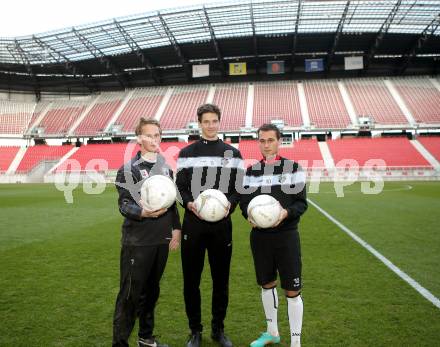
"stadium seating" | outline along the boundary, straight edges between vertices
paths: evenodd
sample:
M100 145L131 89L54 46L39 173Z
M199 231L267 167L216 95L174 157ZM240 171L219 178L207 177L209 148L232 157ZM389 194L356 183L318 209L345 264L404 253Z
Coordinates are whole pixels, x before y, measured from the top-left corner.
M95 136L103 132L111 118L121 103L125 94L120 92L116 93L103 93L100 98L98 102L92 107L76 129L74 133L77 135L88 136Z
M67 133L74 123L79 117L86 107L88 101L55 101L50 107L50 108L43 118L40 123L35 126L44 128L44 135L63 135Z
M186 128L188 123L197 121L196 111L198 106L204 103L206 100L209 89L207 85L203 85L201 86L187 86L175 87L172 95L160 119L161 125L164 130L176 130Z
M46 100L38 103L11 101L0 101L0 134L30 134L34 127L43 129L42 135L63 137L81 119L73 134L80 136L99 136L116 116L115 125L120 125L122 133L132 134L140 116L151 117L158 116L164 130L181 130L186 128L189 122L197 122L196 110L199 105L206 102L211 85L204 84L172 87L151 87L122 92L108 92L101 94L94 105L91 97L87 97L68 100L62 98L50 101ZM249 83L218 84L214 86L214 93L212 102L218 105L222 111L221 130L238 131L251 121L252 126L257 127L264 123L281 118L287 126L300 127L302 123L297 81L280 81L278 82L259 82L254 84L253 97L252 119L246 119ZM343 81L357 116L371 116L378 125L408 126L408 120L388 89L383 79L374 78L345 79ZM335 129L351 128L351 121L336 80L311 80L303 82L306 103L312 128ZM410 112L418 123L440 124L440 93L428 77L416 78L396 78L390 80ZM162 102L164 102L164 111L157 114ZM168 91L172 92L170 98L164 99ZM118 115L121 103L125 105Z
M6 147L0 147L0 172L6 172L14 159L19 149L19 147L14 146L8 147L4 146Z
M25 154L20 163L15 173L27 173L36 167L40 162L45 161L57 161L60 159L72 149L72 146L68 145L60 146L39 145L30 147L26 150Z
M368 116L373 119L375 123L387 125L392 124L407 125L408 121L395 101L383 81L384 80L372 79L352 79L343 82L345 85L350 97L357 116Z
M310 81L304 82L304 88L311 125L317 128L347 128L351 123L351 121L345 106L337 84L335 81L325 81Z
M73 155L68 158L70 160L75 160L80 164L79 171L96 170L98 171L103 170L117 170L126 161L132 158L133 154L139 148L137 144L129 145L125 143L119 144L90 144L81 146ZM57 168L56 172L65 171L73 171L72 167L65 162ZM102 160L100 168L93 166L91 160L94 160L95 164L98 160ZM127 159L124 161L125 156Z
M297 88L297 83L293 82L283 82L281 83L259 83L255 84L254 95L253 118L253 126L258 127L265 123L269 123L275 119L282 119L287 126L300 127L302 124L301 112Z
M394 137L392 138L348 138L330 141L326 141L333 157L336 167L342 165L342 160L351 159L357 161L358 165L363 167L368 160L375 159L384 159L386 168L430 168L431 166L421 154L414 147L406 137Z
M122 125L122 133L127 133L134 132L136 126L140 117L150 118L154 117L166 92L166 88L138 88L134 93L115 122L115 124Z
M304 167L311 168L312 166L317 167L323 167L324 164L317 140L305 140L295 141L292 146L282 146L280 149L280 155L286 158L297 161ZM262 156L259 149L257 140L244 140L239 142L239 149L243 157L246 161L247 166L259 160L261 160Z
M72 160L76 160L79 164L79 171L96 170L118 170L123 164L131 159L139 149L139 147L136 143L132 142L130 143L108 144L91 144L81 146L72 156L67 159ZM180 149L187 145L187 143L177 142L163 142L160 147L163 154L172 168L175 169L176 165L175 164ZM68 162L64 162L57 168L56 172L70 171L74 171L75 167L72 167ZM103 160L102 164L100 168L93 166L91 160L95 163L99 160Z
M309 168L313 167L318 168L324 167L324 161L317 140L313 139L302 139L304 140L294 141L293 146L281 147L280 150L280 155L287 158L294 160L298 162L305 168Z
M417 140L435 157L439 162L440 160L440 137L418 137Z
M9 135L13 134L18 135L23 134L27 128L32 116L36 103L25 103L6 101L0 101L0 134Z
M42 112L44 112L51 104L51 102L49 101L42 101L37 103L33 111L31 118L29 122L26 130L25 133L30 133L33 129L34 124L37 120Z
M248 89L248 85L240 83L238 84L227 84L217 85L216 88L213 100L214 104L218 105L222 112L221 121L221 128L225 130L239 130L240 128L245 126Z
M396 79L392 81L417 123L426 123L431 124L436 123L440 123L440 93L430 81L426 78L408 78L404 79Z

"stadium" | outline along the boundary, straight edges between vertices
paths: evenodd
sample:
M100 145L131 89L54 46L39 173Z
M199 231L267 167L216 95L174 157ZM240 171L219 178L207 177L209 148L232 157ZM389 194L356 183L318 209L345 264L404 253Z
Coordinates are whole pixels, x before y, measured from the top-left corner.
M300 163L307 173L309 209L301 221L305 309L302 341L304 346L438 346L440 326L440 238L439 234L440 174L440 2L435 0L265 0L241 0L160 10L16 38L0 38L0 250L1 254L0 285L0 346L105 346L111 342L111 321L118 288L121 217L117 207L117 194L113 184L117 170L137 152L135 129L140 117L158 119L163 129L161 150L175 170L178 151L199 137L196 108L203 103L215 103L222 111L220 138L239 149L248 165L260 159L256 130L264 123L274 123L282 132L281 155ZM238 210L233 215L234 241L227 329L236 346L247 346L264 327L249 245L249 227ZM179 253L173 253L168 261L157 311L157 333L171 345L184 345L188 333L182 294L182 278ZM206 270L202 281L204 317L209 317L210 278ZM280 325L282 335L289 336L287 325ZM203 346L215 345L207 338Z

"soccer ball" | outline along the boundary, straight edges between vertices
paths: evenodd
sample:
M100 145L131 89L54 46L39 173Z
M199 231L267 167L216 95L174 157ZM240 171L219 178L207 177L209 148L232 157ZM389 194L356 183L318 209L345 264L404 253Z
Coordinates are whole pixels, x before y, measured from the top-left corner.
M228 207L229 203L226 197L220 190L212 189L208 189L200 194L194 202L194 205L198 214L205 220L211 222L216 222L226 217L228 211Z
M153 175L146 179L141 188L141 199L147 209L151 211L155 211L164 208L168 208L173 205L176 199L177 192L176 187L172 179L166 176L162 175Z
M282 209L281 205L276 199L271 196L266 194L262 194L255 197L251 200L248 206L247 212L250 219L258 228L268 228L272 227L276 224L279 219Z

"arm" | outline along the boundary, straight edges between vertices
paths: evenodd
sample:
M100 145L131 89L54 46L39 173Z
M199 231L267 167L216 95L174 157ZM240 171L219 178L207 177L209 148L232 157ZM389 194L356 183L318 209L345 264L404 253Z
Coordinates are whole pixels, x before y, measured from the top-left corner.
M295 195L295 197L293 203L286 208L287 212L287 218L289 219L293 219L298 218L307 210L308 206L306 195L306 186L304 182L304 186L301 192Z
M131 171L128 171L128 168L124 166L118 170L116 181L115 183L119 194L118 203L120 213L125 217L131 219L138 220L138 221L142 219L142 208L135 201L130 192L130 189L134 195L136 194L135 190L135 186L137 181ZM133 184L127 184L126 177L130 177Z
M178 210L177 205L175 202L174 205L170 207L170 208L173 213L173 220L172 225L173 223L173 229L181 229L181 224Z
M232 191L228 198L229 204L230 202L229 214L233 213L236 207L240 202L241 196L239 192L237 191L237 187L241 187L243 183L243 179L244 175L245 172L243 167L238 167L231 170L231 177ZM242 158L241 153L238 150L238 155L234 157L242 160Z
M298 176L302 179L296 180L295 185L291 186L291 188L297 187L303 187L298 193L291 195L291 203L287 207L283 209L281 213L280 218L276 226L280 224L283 220L290 220L299 219L303 213L307 210L308 206L306 194L306 189L305 176L302 171L301 167L297 166L297 169L293 172L301 174Z
M292 194L292 203L286 208L287 212L287 219L294 219L298 218L307 210L308 206L306 194L306 176L304 172L298 164L294 172L297 176L296 183L295 187L303 187L297 194Z
M245 219L248 219L247 209L250 202L253 197L254 196L245 190L249 187L245 186L244 177L248 175L250 175L250 168L248 168L243 176L241 183L242 190L243 194L241 194L239 203L242 214Z
M189 175L189 169L183 166L182 165L186 158L181 156L182 153L180 151L177 163L176 185L182 199L182 204L184 208L188 208L188 203L193 202L193 197L190 190L191 183Z

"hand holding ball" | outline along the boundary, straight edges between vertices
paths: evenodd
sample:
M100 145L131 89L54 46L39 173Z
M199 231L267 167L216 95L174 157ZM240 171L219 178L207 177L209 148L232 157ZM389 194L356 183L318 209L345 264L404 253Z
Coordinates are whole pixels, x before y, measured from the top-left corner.
M169 177L162 175L154 175L145 180L141 188L141 201L143 202L143 206L150 211L154 211L162 209L167 209L173 205L176 199L177 192L176 187L173 181Z
M194 207L200 217L204 220L211 222L215 222L219 221L227 216L229 209L229 202L226 197L221 191L214 189L208 189L200 194L194 202Z
M255 197L251 200L248 206L247 212L250 220L259 228L270 228L276 226L280 218L281 214L283 208L277 200L269 195L263 194Z

